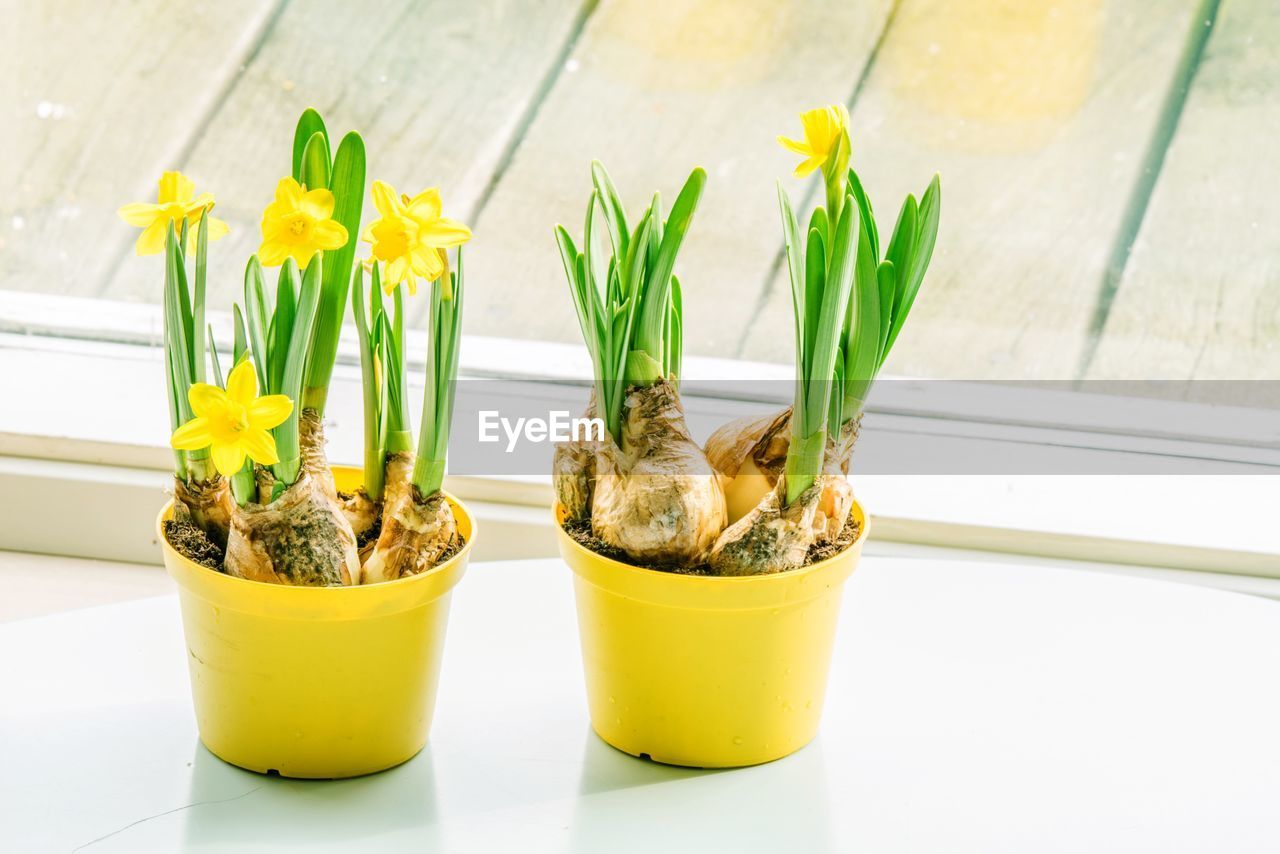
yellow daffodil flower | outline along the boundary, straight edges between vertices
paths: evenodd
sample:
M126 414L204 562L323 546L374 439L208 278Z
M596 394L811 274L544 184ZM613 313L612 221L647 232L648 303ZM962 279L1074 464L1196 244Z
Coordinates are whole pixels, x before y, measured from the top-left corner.
M803 112L800 117L805 138L803 142L781 136L777 137L778 142L787 149L806 157L795 169L795 177L805 177L816 169L825 165L829 157L834 156L840 138L848 134L849 118L847 108L842 103Z
M177 429L170 438L173 449L193 451L211 447L211 457L217 471L225 477L232 477L243 467L246 456L261 465L272 465L278 462L276 443L269 430L283 423L292 412L293 404L287 396L278 394L258 397L257 379L252 363L247 358L233 369L228 377L226 390L205 383L196 383L191 386L188 396L195 417Z
M293 257L300 268L304 268L317 251L338 249L347 243L348 233L345 227L332 219L335 203L333 194L327 189L306 190L290 176L280 180L276 189L275 199L264 211L261 226L263 241L257 255L264 266L280 266L287 257Z
M438 188L430 188L411 198L406 195L397 196L393 187L383 181L373 181L372 195L380 217L366 228L362 236L363 240L372 244L372 259L386 262L386 268L381 280L384 289L389 295L401 282L407 282L410 294L416 294L416 280L419 276L429 282L441 277L447 269L445 249L466 243L472 236L470 229L461 223L442 216L442 204Z
M180 230L184 219L189 223L189 252L194 249L200 217L215 205L214 197L208 192L195 196L194 184L188 177L177 171L166 171L160 177L157 203L133 203L122 206L118 211L119 216L130 225L144 229L134 246L137 255L159 254L164 248L170 224ZM210 216L208 228L209 240L216 240L228 233L229 229L225 222Z

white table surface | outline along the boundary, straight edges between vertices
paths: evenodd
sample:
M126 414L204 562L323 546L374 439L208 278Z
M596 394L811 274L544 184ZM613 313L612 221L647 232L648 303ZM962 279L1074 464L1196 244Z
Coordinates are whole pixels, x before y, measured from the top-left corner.
M410 763L380 775L342 782L303 782L264 777L223 764L197 743L176 599L168 596L0 625L0 851L340 850L661 852L700 851L1020 852L1161 852L1277 852L1280 841L1280 603L1177 584L1016 565L867 557L849 584L822 732L811 746L780 762L749 769L709 772L659 766L613 751L588 730L569 572L557 561L475 564L455 593L435 726L427 749Z

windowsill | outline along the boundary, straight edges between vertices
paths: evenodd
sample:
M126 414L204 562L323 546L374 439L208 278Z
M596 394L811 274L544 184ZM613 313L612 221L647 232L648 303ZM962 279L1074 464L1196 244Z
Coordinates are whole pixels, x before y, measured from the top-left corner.
M1063 454L1070 470L1099 470L1090 461L1124 459L1127 471L1173 471L1169 474L856 474L853 485L872 515L876 540L1057 558L1280 578L1280 532L1265 519L1279 486L1280 454L1271 447L1276 428L1242 418L1231 420L1232 436L1214 445L1203 436L1204 425L1183 419L1157 439L1057 422L1050 426L980 420L978 412L950 412L974 398L957 390L949 401L911 399L919 390L899 382L890 401L869 408L860 444L887 443L927 434L930 449L957 459L1009 449L1052 446ZM14 501L16 512L0 533L0 548L147 562L157 559L150 531L171 466L159 349L154 346L156 307L61 298L57 311L49 310L49 298L0 292L0 371L10 405L0 408L0 486L10 496L39 494L41 500ZM451 477L447 487L520 535L503 540L485 559L552 554L549 476L519 477ZM523 376L581 381L586 368L581 348L549 343L472 338L464 342L463 373L476 376ZM352 353L343 353L331 389L330 458L339 464L360 460L360 376ZM789 368L690 358L685 373L691 376L789 376ZM1135 419L1150 410L1166 425L1165 402L1117 400L1117 419ZM61 507L60 519L80 517L83 536L71 542L65 530L44 517L49 506ZM690 407L694 435L706 434L694 403ZM110 341L88 340L108 329ZM1207 469L1197 468L1205 458L1216 461Z

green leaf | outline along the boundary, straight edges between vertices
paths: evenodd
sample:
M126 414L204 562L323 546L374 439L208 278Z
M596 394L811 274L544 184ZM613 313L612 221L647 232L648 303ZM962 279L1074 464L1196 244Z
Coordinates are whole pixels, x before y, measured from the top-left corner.
M319 133L327 137L327 133L323 120L316 110L308 108L301 115L297 124L293 141L292 178L302 184L302 167L304 151L308 143L314 134Z
M870 245L869 229L859 215L858 239L854 272L854 284L850 296L850 311L852 320L849 336L845 344L846 355L845 378L849 391L860 399L846 402L846 414L852 416L862 401L860 397L874 378L879 362L881 327L879 288L877 276L877 264Z
M188 221L183 219L180 234L173 248L175 263L175 279L180 316L184 327L183 348L179 351L185 364L185 375L191 382L195 381L196 366L194 357L196 332L192 308L192 302L187 273L185 249L189 238Z
M208 224L209 217L207 210L201 215L197 235L197 244L191 329L195 332L192 342L193 348L192 356L193 378L195 382L204 382L206 378L205 363L205 348L203 331L206 327L206 299Z
M908 195L903 203L889 244L887 248L885 259L893 263L896 270L909 275L916 244L918 228L918 208L914 196Z
M593 161L591 167L593 183L601 201L602 208L616 257L624 257L628 251L629 234L624 206L604 166L598 161Z
M578 252L571 236L563 226L556 225L554 232L565 273L571 285L570 289L576 313L584 340L594 358L600 346L594 325L589 293L580 273L586 274L586 265L580 268L579 263L582 257Z
M243 314L239 305L233 303L233 323L234 329L233 352L233 368L238 365L248 353L249 347Z
M265 393L271 393L270 370L270 338L268 334L268 313L264 272L258 259L256 255L250 257L245 272L245 322L260 389Z
M896 283L896 269L892 261L882 261L876 272L879 293L880 313L880 329L876 369L877 374L887 355L887 345L889 332L893 315Z
M602 229L607 230L608 226L604 224L600 212L601 199L598 192L593 190L588 206L584 226L582 254L584 257L588 278L582 286L591 288L595 295L593 302L597 304L608 294L610 252L606 252L601 237Z
M398 364L403 366L405 359L405 316L403 302L404 289L398 285L393 292L393 311L391 327L394 338L394 352Z
M461 249L456 252L455 271L451 274L452 297L446 300L442 296L443 288L431 288L431 305L429 321L431 344L428 351L427 378L422 417L422 427L411 481L422 495L431 495L442 487L455 396L464 294L464 269Z
M818 385L819 393L808 392L805 396L805 420L798 426L802 428L801 436L810 435L821 426L828 409L835 358L839 347L838 340L846 307L849 301L854 277L854 250L852 244L852 235L856 213L852 204L842 205L842 212L835 230L835 239L831 263L827 270L812 358L807 379L809 383Z
M824 240L818 228L808 231L808 242L805 253L806 266L805 281L804 351L808 354L813 355L823 306L823 296L826 285L826 270L827 256ZM803 373L812 378L812 364L803 364Z
M406 363L404 345L404 327L403 288L398 286L393 292L393 311L390 322L386 320L388 314L384 312L379 316L386 328L387 346L387 357L384 363L384 373L387 378L387 391L388 435L394 434L398 437L403 437L404 447L397 446L388 450L412 450L412 430L407 407L407 388L405 380Z
M188 390L193 381L193 373L190 357L190 334L191 325L184 267L174 230L170 229L166 241L166 257L165 318L168 353L173 363L175 387L180 401L179 408L183 423L191 417L186 400Z
M375 501L382 499L385 477L385 411L386 389L385 376L380 377L375 367L379 347L371 331L373 327L366 315L366 299L373 306L373 294L365 295L363 267L356 265L353 275L351 304L357 332L361 366L364 440L363 481L366 494ZM374 293L378 289L377 268L375 263L372 286Z
M605 251L600 232L607 227L598 216L599 193L593 190L584 226L583 250L578 256L578 266L576 271L579 299L586 311L583 333L597 354L607 349L608 341L604 326L605 305L620 291L620 285L612 281L612 256Z
M645 257L646 269L656 269L664 230L660 194L655 192L652 197L648 212L650 225Z
M795 319L795 356L797 365L804 364L806 357L803 332L804 326L805 309L803 269L804 263L797 222L789 198L779 181L777 189L784 230L784 250L786 257L793 302L793 315Z
M880 256L878 231L870 198L866 193L859 177L853 169L848 169L848 184L849 190L859 208L860 215L868 224L869 240L873 254L878 260Z
M277 286L275 309L271 323L271 338L268 358L269 364L268 375L270 394L287 394L284 377L286 372L297 312L298 296L300 281L297 265L292 258L287 258L280 269ZM291 397L296 406L298 402L296 395Z
M940 178L935 175L920 202L918 216L918 232L908 271L897 269L894 318L885 347L886 357L895 342L915 299L930 261L936 241L940 218Z
M706 180L706 172L700 168L694 168L672 206L671 213L665 224L655 266L646 272L647 283L640 308L640 324L637 337L634 342L636 347L661 358L661 340L664 330L662 322L670 290L670 282L677 254L690 225Z
M809 231L817 230L821 236L824 247L831 247L830 230L826 209L820 206L815 207L811 215L809 225L806 233Z
M634 300L633 304L638 310L645 297L645 275L649 234L653 226L653 221L649 211L646 211L629 243L627 253L623 259L620 274L622 286L620 300Z
M343 138L334 160L330 186L335 202L333 218L347 230L348 238L344 246L323 252L323 281L314 342L307 366L304 386L305 392L301 405L323 414L336 357L349 289L363 206L366 174L366 159L363 139L352 131Z
M163 311L166 378L168 382L172 429L176 429L192 417L187 396L191 381L186 353L185 326L183 322L177 279L179 260L176 249L174 232L171 228L166 237L166 265L163 295Z
M827 420L827 431L829 435L835 435L838 431L843 422L843 404L845 396L845 382L844 365L842 359L836 356Z
M668 375L674 377L677 383L682 374L683 338L683 316L682 291L678 277L672 275L671 310L668 322L667 342L669 349L669 358L666 370Z
M322 132L317 132L308 140L303 153L299 183L307 190L328 189L330 184L330 174L332 163L327 136Z
M396 409L403 401L403 372L393 368L396 360L395 345L395 332L387 314L383 313L379 317L378 338L382 345L383 354L381 359L383 367L383 376L386 382L385 410L388 417L388 431L403 430L408 426L401 421L397 424L391 424L398 419Z
M649 271L650 282L661 289L661 296L665 300L676 257L691 222L706 181L706 172L700 168L694 168L673 204L670 216L663 225L659 252L656 266Z
M372 284L370 290L370 324L375 324L384 311L383 297L384 293L380 273L381 266L375 263L372 270Z
M165 371L166 395L170 417L170 427L171 433L184 423L182 415L182 399L178 392L178 384L174 370L174 360L176 355L169 330L171 322L166 299L164 310L165 340ZM184 481L188 478L187 458L185 452L174 449L175 475ZM165 294L170 289L166 285Z
M207 327L207 342L212 370L214 383L219 387L225 388L225 383L219 360L219 356L214 339L212 324Z
M297 266L290 257L284 263L276 308L277 334L286 327L289 334L279 336L286 346L279 358L272 354L282 369L276 393L284 394L296 403L284 424L274 429L280 461L272 469L278 480L290 485L296 481L300 468L298 426L300 407L296 404L300 396L307 351L310 345L321 292L322 260L318 257L310 262L299 286ZM293 300L293 287L298 287L297 304L285 303L286 299ZM282 311L287 320L282 321Z

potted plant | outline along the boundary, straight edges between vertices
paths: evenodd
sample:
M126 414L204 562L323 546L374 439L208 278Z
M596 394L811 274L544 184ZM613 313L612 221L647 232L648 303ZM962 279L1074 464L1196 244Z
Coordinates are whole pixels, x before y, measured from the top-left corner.
M806 156L798 176L822 168L827 201L810 215L803 240L786 192L778 188L793 300L797 372L793 405L782 413L731 423L716 432L703 454L684 428L678 394L681 321L679 286L671 267L697 198L688 185L664 223L656 197L634 232L628 232L621 202L598 163L580 251L563 227L555 232L596 376L588 411L606 421L604 440L558 446L553 465L561 553L573 571L592 727L605 741L629 753L673 764L723 768L782 758L812 740L819 722L843 584L857 563L869 526L844 477L867 394L915 298L937 234L939 193L936 177L920 203L909 197L882 260L870 203L849 163L848 116L842 105L804 113L805 141L783 143ZM667 294L662 338L636 336L635 319Z
M121 216L145 229L138 252L164 250L166 265L164 297L166 375L175 453L175 495L156 520L166 567L179 586L195 708L202 741L215 755L244 768L296 777L347 777L381 770L412 758L425 743L433 711L451 589L463 575L475 529L466 508L441 490L457 366L462 269L449 273L445 252L470 238L468 229L441 216L438 191L385 205L390 187L374 182L380 218L366 231L375 293L365 294L363 266L352 268L365 188L365 153L359 135L349 132L333 157L320 115L308 109L297 124L292 175L281 180L262 220L263 243L246 268L243 306L235 305L232 365L225 375L205 321L206 261L209 241L226 230L211 216L212 196L195 196L189 181L174 172L162 179L159 205L126 205ZM354 277L353 310L361 337L366 423L366 469L330 468L325 461L323 419L341 326ZM432 301L427 399L416 464L404 405L405 361L401 311L392 323L376 314L377 334L369 332L370 306L381 306L381 284L398 307L420 277L429 283ZM384 493L388 422L397 426L396 460L414 470L394 496ZM268 288L264 267L279 266L274 290ZM417 523L427 517L437 526L429 531Z

